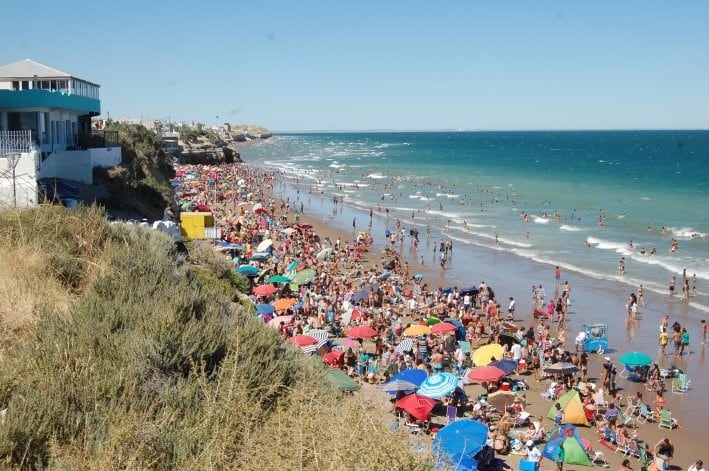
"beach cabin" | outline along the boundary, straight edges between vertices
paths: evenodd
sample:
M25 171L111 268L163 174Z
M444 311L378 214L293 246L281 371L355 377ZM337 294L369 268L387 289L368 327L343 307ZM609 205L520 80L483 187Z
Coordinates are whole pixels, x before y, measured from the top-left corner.
M100 115L99 85L29 59L0 67L0 208L11 206L22 207L36 205L40 200L40 189L50 183L56 189L56 179L92 184L93 167L113 167L121 162L121 152L116 133L91 130L91 117Z

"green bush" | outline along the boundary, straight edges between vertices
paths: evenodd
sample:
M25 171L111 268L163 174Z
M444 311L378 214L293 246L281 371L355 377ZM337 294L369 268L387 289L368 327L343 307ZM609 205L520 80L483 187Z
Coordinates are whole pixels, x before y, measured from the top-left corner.
M327 384L323 367L281 340L275 330L260 324L251 311L237 302L235 279L208 250L195 249L189 259L175 251L173 242L163 234L134 227L108 226L95 208L69 214L51 207L0 216L2 231L0 238L51 252L63 269L42 276L73 277L83 269L77 299L62 316L48 303L38 313L40 320L27 335L6 349L0 376L0 408L7 408L5 423L0 429L0 454L6 467L74 469L419 469L426 465L424 458L411 454L404 439L388 431L386 418L354 396L343 396Z

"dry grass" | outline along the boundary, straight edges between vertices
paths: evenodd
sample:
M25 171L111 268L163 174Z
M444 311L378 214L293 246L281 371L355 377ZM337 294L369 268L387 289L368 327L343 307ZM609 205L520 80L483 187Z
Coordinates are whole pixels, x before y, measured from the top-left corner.
M74 469L425 469L425 458L411 454L403 435L390 433L383 412L362 401L360 396L343 396L328 384L322 366L282 342L275 331L258 323L252 312L239 305L237 291L242 282L206 251L193 247L194 256L185 259L166 236L141 229L107 226L99 210L85 208L76 214L50 207L21 212L0 214L0 253L14 265L0 271L0 286L4 298L2 310L6 342L0 370L0 409L7 408L6 422L0 429L0 456L7 467Z

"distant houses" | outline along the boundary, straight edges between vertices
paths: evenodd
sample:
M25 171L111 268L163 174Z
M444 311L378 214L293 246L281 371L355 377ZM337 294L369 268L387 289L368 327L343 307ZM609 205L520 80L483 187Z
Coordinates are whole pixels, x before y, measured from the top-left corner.
M91 184L94 167L111 167L121 163L121 151L116 134L92 128L92 117L100 115L99 85L89 81L29 59L18 62L0 67L0 208L11 206L25 207L38 204L46 191L52 198L69 199L68 195L62 195L61 188L67 188L66 184L60 184L63 179Z

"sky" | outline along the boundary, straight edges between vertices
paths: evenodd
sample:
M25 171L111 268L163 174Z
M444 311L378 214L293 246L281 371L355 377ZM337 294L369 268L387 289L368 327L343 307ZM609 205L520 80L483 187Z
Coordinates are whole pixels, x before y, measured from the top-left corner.
M709 2L705 1L444 1L233 1L169 2L124 0L112 2L0 0L0 66L29 58L101 85L101 104L103 116L202 122L211 125L222 122L260 124L273 131L328 130L424 130L447 129L490 130L550 129L709 129Z

